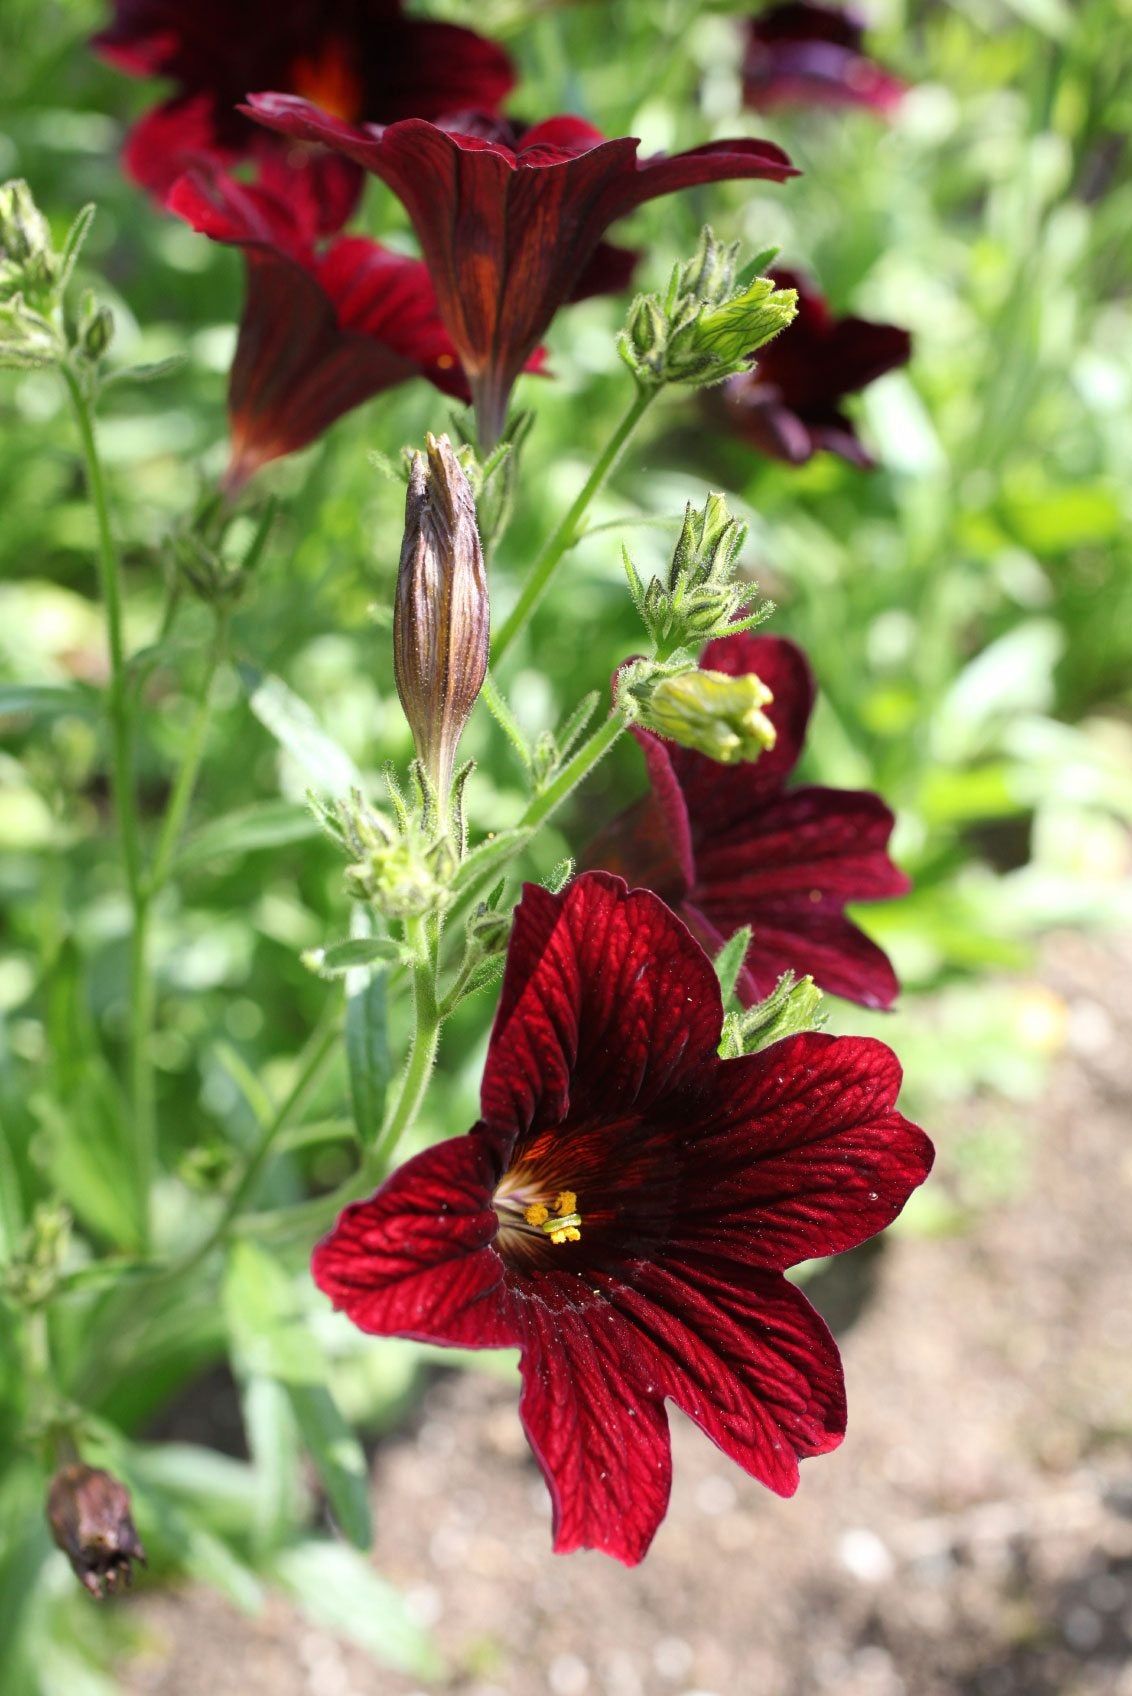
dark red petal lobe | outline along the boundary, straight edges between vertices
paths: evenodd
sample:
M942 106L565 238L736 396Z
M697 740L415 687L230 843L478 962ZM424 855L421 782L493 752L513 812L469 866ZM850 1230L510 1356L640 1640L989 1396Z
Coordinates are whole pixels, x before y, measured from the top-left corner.
M719 404L730 427L756 450L766 456L794 465L806 464L818 449L812 429L781 400L781 391L774 385L763 385L752 372L731 378L721 387Z
M716 1078L713 1100L703 1105L695 1154L668 1251L679 1260L700 1255L713 1263L721 1279L732 1276L732 1262L773 1271L852 1248L888 1226L930 1170L934 1153L929 1139L894 1108L902 1077L898 1060L886 1046L874 1040L809 1033L786 1039L759 1053L723 1063Z
M344 414L382 390L418 374L419 369L409 358L371 337L342 332L333 303L312 276L294 260L269 248L249 248L247 297L229 383L229 411L232 445L228 487L237 488L264 463L310 444Z
M370 85L360 116L386 123L409 117L433 119L468 107L491 112L513 88L516 78L514 66L503 48L459 25L414 19L400 19L391 26L383 23L368 44L370 53Z
M671 1482L670 1442L660 1386L644 1394L635 1372L640 1351L631 1329L604 1300L594 1299L589 1308L571 1307L568 1296L559 1307L537 1299L518 1304L524 1330L520 1416L552 1497L555 1551L562 1554L582 1547L599 1549L631 1566L642 1560L667 1509Z
M524 1338L514 1319L502 1260L491 1246L498 1224L490 1201L500 1171L488 1142L474 1133L434 1145L400 1167L371 1199L349 1206L312 1254L312 1273L319 1288L363 1331L472 1348L517 1346Z
M611 1298L639 1335L640 1371L653 1388L670 1397L727 1454L752 1476L779 1495L791 1495L798 1486L798 1459L830 1451L840 1443L846 1426L844 1387L838 1351L826 1327L800 1292L778 1274L716 1261L695 1251L670 1250L659 1263L640 1263L632 1282L611 1290Z
M744 91L748 105L764 110L805 103L869 107L883 114L895 107L905 92L905 85L867 57L863 50L863 25L856 15L840 8L810 3L790 3L772 7L750 21L744 73Z
M675 907L695 881L692 835L686 804L669 756L670 746L651 733L630 727L644 755L650 781L650 791L607 826L588 847L583 858L586 868L607 870L625 878L631 887L639 885L651 890Z
M839 320L826 340L825 354L839 396L857 392L890 371L908 363L912 350L911 334L906 330L894 325L870 321L850 316Z
M603 240L598 246L575 284L570 297L570 302L577 302L604 294L617 294L627 290L631 282L644 250L626 248Z
M318 280L335 306L341 328L376 340L404 358L444 392L466 401L469 397L468 384L446 330L440 320L428 271L424 263L387 250L365 237L342 237L331 245L317 263Z
M132 180L159 198L163 197L181 174L207 160L230 164L238 155L217 141L214 132L212 103L208 96L199 95L174 100L158 106L139 119L128 132L122 154L124 168Z
M745 962L750 981L741 987L745 1001L770 993L783 971L812 975L822 988L869 1006L888 1007L900 989L888 958L842 913L846 903L891 898L907 892L910 880L889 860L887 846L894 822L892 812L872 793L806 787L754 804L746 815L698 841L696 882L688 898L724 935L750 924L755 934Z
M721 994L710 963L681 921L650 891L628 891L622 880L602 872L586 872L558 896L528 884L515 916L500 1004L492 1035L480 1096L486 1124L509 1134L561 1124L571 1110L575 1120L589 1116L605 1122L630 1105L643 1109L668 1092L697 1084L702 1068L713 1064L722 1026Z
M675 155L657 155L639 161L635 180L625 184L622 212L655 198L689 187L725 180L759 179L781 182L800 174L784 151L769 141L754 139L737 139L713 142Z

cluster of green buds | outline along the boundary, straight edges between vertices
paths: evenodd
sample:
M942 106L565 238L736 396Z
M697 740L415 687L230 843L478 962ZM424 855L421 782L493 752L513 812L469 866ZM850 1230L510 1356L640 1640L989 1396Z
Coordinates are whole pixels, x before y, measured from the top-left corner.
M714 639L754 628L772 610L766 602L745 613L755 589L737 576L737 561L747 535L747 526L730 516L723 495L712 494L700 511L688 505L667 577L643 584L627 552L623 558L632 598L654 645L655 658L632 661L619 675L618 703L623 715L669 740L700 751L723 763L749 762L774 745L775 730L764 709L772 700L771 691L753 674L734 675L702 668L696 663L702 646Z
M245 528L247 520L217 495L211 495L184 521L176 526L165 542L168 562L174 585L221 612L234 606L242 599L269 539L277 508L273 499L266 502L252 533L240 548L240 531Z
M797 291L778 288L772 279L758 274L744 284L738 276L740 246L719 244L709 226L705 226L694 258L674 266L666 292L638 295L618 342L619 353L641 387L653 389L672 384L699 387L712 386L747 369L753 353L790 324L797 313ZM748 269L757 274L773 259L776 249L760 253Z
M446 436L426 436L426 453L412 455L393 621L393 652L396 687L417 749L407 795L391 771L385 773L392 815L377 812L358 793L331 806L316 804L321 823L350 859L346 878L351 891L389 918L404 919L442 910L454 896L453 882L468 852L462 795L471 765L455 770L458 745L486 676L489 645L489 599L472 487L460 459Z
M699 511L689 502L667 576L663 581L655 576L644 586L626 549L622 558L633 602L659 654L666 657L684 648L696 649L719 636L752 629L763 622L774 608L763 601L751 612L744 611L756 593L754 584L738 576L738 559L748 535L748 525L730 516L724 495L713 493Z
M79 367L96 368L110 345L114 328L111 310L85 291L74 318L67 320L64 310L64 295L95 213L91 205L79 212L60 249L55 248L48 223L37 206L26 183L17 179L0 185L0 366L29 369L60 364L70 356Z

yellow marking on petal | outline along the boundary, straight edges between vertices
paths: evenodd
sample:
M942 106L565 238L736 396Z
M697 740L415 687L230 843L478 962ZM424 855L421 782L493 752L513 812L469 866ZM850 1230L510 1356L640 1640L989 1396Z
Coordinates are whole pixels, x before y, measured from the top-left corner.
M527 1224L538 1227L543 1226L550 1216L548 1208L540 1203L534 1203L525 1207L523 1216Z
M553 1212L560 1217L574 1214L577 1210L577 1197L574 1191L564 1190L557 1195L553 1205Z

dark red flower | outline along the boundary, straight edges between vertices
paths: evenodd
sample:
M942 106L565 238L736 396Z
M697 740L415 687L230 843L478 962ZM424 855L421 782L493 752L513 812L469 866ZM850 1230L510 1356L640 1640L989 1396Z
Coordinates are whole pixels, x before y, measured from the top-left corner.
M371 1199L348 1208L313 1256L315 1281L362 1330L466 1347L518 1347L522 1352L521 1418L553 1498L556 1551L594 1546L632 1565L642 1558L668 1506L670 1454L664 1401L670 1398L746 1471L781 1495L796 1490L799 1459L836 1448L845 1429L844 1387L837 1349L824 1324L782 1272L799 1261L851 1248L887 1226L931 1167L931 1145L895 1108L901 1069L891 1052L877 1041L804 1034L743 1059L718 1059L723 1009L712 966L682 923L653 894L591 872L557 896L528 885L517 913L481 1091L482 1119L469 1134L439 1144L407 1163Z
M125 162L134 179L161 197L184 170L206 158L225 163L271 148L283 152L237 109L250 90L269 88L295 93L345 119L388 122L411 116L433 118L468 106L492 110L514 86L514 68L503 50L469 30L449 24L404 18L399 0L195 0L114 0L114 21L93 40L102 56L132 75L168 77L177 86L173 98L142 118L127 140ZM356 199L362 173L340 160L319 162L325 231L340 228Z
M229 386L229 410L232 450L226 485L234 491L264 463L310 444L339 417L381 391L415 376L424 376L443 392L468 400L469 390L454 348L439 318L426 266L363 237L338 237L322 250L317 246L314 209L293 195L286 199L264 186L239 183L218 170L200 168L182 177L168 196L168 207L212 239L241 247L247 260L247 294Z
M784 179L796 173L783 152L768 142L747 140L717 142L677 155L638 159L635 138L607 140L577 117L561 116L527 129L516 149L478 134L455 133L417 119L382 127L350 125L293 96L264 94L253 97L249 107L268 126L297 140L332 148L379 176L402 200L414 225L437 292L439 307L470 381L483 445L495 442L504 425L511 386L558 309L579 292L608 226L646 201L695 184L735 178Z
M742 633L709 643L701 658L702 667L734 675L756 673L774 695L766 711L778 734L775 746L754 762L727 766L635 728L650 773L651 793L624 812L591 846L585 860L652 889L672 905L711 954L746 924L754 936L736 989L748 1006L769 994L784 971L811 976L821 988L867 1006L888 1007L900 988L887 956L844 915L845 903L897 896L908 890L908 879L890 861L886 849L894 821L890 810L872 793L813 786L785 787L801 752L815 696L814 679L803 651L787 639Z
M792 0L773 6L749 21L743 73L745 104L763 112L789 106L821 105L867 107L881 114L891 113L906 91L906 86L868 57L863 48L864 25L855 13L845 8L814 3L810 0Z
M805 463L819 450L831 451L864 470L875 464L841 405L842 400L911 358L911 337L905 329L852 316L835 318L825 298L807 277L785 269L774 272L777 284L798 290L798 315L788 329L760 350L750 370L727 381L708 404L722 407L730 426L763 454L795 464Z

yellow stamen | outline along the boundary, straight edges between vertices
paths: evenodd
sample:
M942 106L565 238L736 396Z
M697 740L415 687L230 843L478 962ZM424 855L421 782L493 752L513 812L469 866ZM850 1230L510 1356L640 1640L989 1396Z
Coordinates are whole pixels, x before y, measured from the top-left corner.
M574 1191L564 1190L558 1194L553 1205L553 1212L560 1217L574 1214L577 1210L577 1197Z
M553 1244L560 1245L564 1243L580 1241L581 1234L579 1229L571 1225L555 1229L550 1232L550 1239ZM578 1214L573 1216L577 1218Z
M550 1216L548 1208L540 1203L534 1203L527 1206L524 1210L524 1218L527 1224L537 1227L543 1226Z

